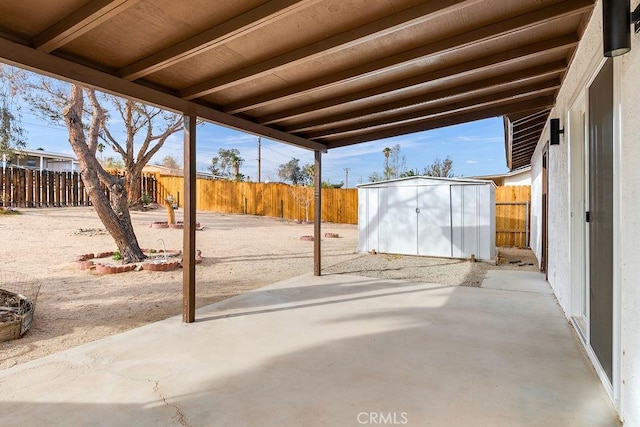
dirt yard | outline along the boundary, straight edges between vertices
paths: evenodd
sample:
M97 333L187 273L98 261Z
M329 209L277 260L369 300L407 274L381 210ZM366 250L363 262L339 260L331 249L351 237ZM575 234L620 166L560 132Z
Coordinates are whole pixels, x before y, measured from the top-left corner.
M82 254L116 250L115 245L90 207L49 209L23 209L21 215L0 215L0 270L23 273L39 281L42 285L31 330L22 339L0 343L0 370L5 368L181 313L182 300L182 269L166 272L141 271L98 276L93 270L79 270L75 258ZM197 246L202 252L203 262L196 267L198 308L284 279L313 272L313 242L300 240L300 236L313 234L313 225L260 217L206 213L198 213L197 220L205 228L196 234ZM323 224L323 232L339 233L340 238L323 238L323 274L350 274L456 285L479 286L488 268L503 268L538 271L537 262L529 250L501 249L501 263L497 266L479 262L377 254L357 254L357 227L352 225ZM132 217L140 247L162 249L161 238L168 249L182 249L182 230L150 228L150 223L167 219L163 209L133 213ZM182 211L178 210L175 218L182 221Z

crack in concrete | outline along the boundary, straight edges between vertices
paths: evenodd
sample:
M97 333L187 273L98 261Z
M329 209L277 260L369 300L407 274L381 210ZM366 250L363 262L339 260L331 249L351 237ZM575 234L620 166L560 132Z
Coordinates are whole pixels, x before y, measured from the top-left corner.
M88 369L92 369L98 372L102 372L132 381L141 381L155 384L154 385L152 391L159 397L165 405L175 410L176 414L173 418L182 426L189 427L186 416L185 415L178 406L167 401L166 397L159 391L159 384L160 380L155 380L147 378L137 378L125 375L121 373L115 372L109 369L99 369L94 366L92 366L85 360L77 360Z
M189 427L189 424L187 422L186 417L179 407L176 405L168 402L161 392L159 390L159 382L157 379L153 388L154 393L155 393L161 398L165 405L174 409L176 413L177 422L186 427Z

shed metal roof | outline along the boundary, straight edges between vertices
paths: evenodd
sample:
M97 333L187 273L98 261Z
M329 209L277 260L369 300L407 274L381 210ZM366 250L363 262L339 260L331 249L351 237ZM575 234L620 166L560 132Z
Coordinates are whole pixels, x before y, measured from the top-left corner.
M206 120L306 148L324 150L491 117L507 116L513 125L513 146L508 155L511 169L529 162L532 142L541 131L538 126L518 127L525 119L550 110L594 4L594 0L299 0L189 0L57 0L54 7L49 0L7 0L0 3L0 60L184 113L195 114Z
M469 178L460 178L454 177L450 178L444 177L420 176L414 176L412 177L407 177L375 182L360 184L355 187L359 188L382 187L388 186L390 184L395 184L399 183L408 184L415 183L415 185L419 185L421 183L432 183L434 182L453 185L458 184L468 184L491 185L495 187L495 183L492 181Z

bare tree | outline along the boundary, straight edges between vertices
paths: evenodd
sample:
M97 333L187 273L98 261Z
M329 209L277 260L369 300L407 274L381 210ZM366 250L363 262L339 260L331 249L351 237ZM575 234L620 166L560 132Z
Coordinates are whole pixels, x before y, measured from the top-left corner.
M182 169L178 161L175 157L168 155L163 158L163 159L160 163L160 165L170 170L175 173L181 171Z
M125 174L125 184L129 206L133 209L142 209L142 189L141 184L142 170L159 150L170 136L183 128L182 116L144 105L128 99L124 99L109 95L105 95L117 111L125 126L125 132L124 141L120 141L112 133L107 126L103 126L101 135L106 142L111 144L113 148L123 159ZM136 142L140 144L136 150Z
M55 123L63 122L68 130L70 144L79 161L81 176L97 214L113 238L125 262L137 262L145 258L140 248L132 226L129 208L142 208L141 187L141 177L142 169L158 151L170 135L182 129L182 117L132 101L109 95L99 96L94 90L44 77L30 74L26 76L14 76L13 83L20 88L22 96L30 105L35 113L46 120ZM125 174L123 179L108 173L95 156L101 141L109 145L121 156ZM122 140L109 127L109 115L102 102L108 103L121 118L124 129L124 136ZM108 189L108 197L102 187ZM120 163L113 158L112 164Z
M436 158L433 163L425 168L424 173L426 176L439 177L453 177L453 162L448 155L443 161L438 158Z
M13 151L22 149L26 147L26 143L24 139L24 131L20 125L19 105L12 103L17 89L13 83L12 79L6 78L7 66L0 64L0 155L5 154L13 154Z
M80 173L93 205L99 217L115 241L124 262L134 262L143 260L145 256L140 248L132 225L127 202L127 192L123 179L108 173L96 158L100 130L105 119L105 112L98 101L95 92L91 89L84 89L77 85L70 85L70 100L67 106L61 111L69 134L69 141L80 165ZM88 128L83 121L85 94L89 101L91 114ZM109 191L109 197L105 193L100 185L105 186Z
M122 158L128 202L131 209L141 209L141 181L142 169L160 149L169 137L183 128L182 116L129 100L106 94L99 95L92 90L94 101L102 111L102 121L96 132L99 139L114 150ZM70 93L69 84L42 76L30 75L20 82L24 100L28 102L35 113L49 122L56 123L64 121L60 111L70 103ZM125 131L117 134L111 125L109 111L112 111L119 116L119 120ZM84 116L91 116L94 108L85 106L83 112Z
M297 205L303 208L305 212L305 222L309 223L309 212L311 204L313 200L314 196L308 187L306 187L299 185L295 185L290 188L290 192L293 198ZM297 220L300 220L299 216Z

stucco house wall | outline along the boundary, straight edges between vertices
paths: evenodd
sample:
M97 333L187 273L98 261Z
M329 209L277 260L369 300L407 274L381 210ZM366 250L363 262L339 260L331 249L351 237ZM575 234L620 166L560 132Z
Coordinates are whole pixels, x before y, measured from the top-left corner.
M504 186L514 186L531 185L531 171L527 170L517 174L511 175L506 175L504 178Z
M640 254L638 250L640 237L640 99L640 34L634 34L632 38L632 50L620 59L622 89L621 94L621 149L619 153L620 165L618 172L620 177L620 217L621 229L619 246L620 250L620 281L622 308L622 376L624 381L622 395L625 421L630 425L640 425ZM640 0L632 0L632 11L640 4Z
M632 34L632 49L630 53L614 59L614 102L619 110L619 134L614 143L614 300L614 323L619 325L619 338L614 334L614 365L617 353L620 369L609 392L627 426L640 426L640 287L638 282L640 275L640 254L638 247L640 236L640 110L638 97L640 93L640 34ZM602 0L599 0L557 98L556 105L549 117L560 119L565 131L559 145L549 146L548 235L548 279L568 320L572 315L572 266L572 215L585 215L579 203L571 203L581 189L577 188L571 174L579 173L580 166L571 155L576 143L569 132L570 112L579 101L603 62L602 31ZM542 259L542 155L549 138L548 122L532 158L531 246L537 257ZM638 6L640 0L632 0L632 11Z

